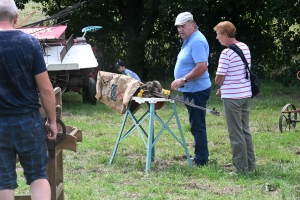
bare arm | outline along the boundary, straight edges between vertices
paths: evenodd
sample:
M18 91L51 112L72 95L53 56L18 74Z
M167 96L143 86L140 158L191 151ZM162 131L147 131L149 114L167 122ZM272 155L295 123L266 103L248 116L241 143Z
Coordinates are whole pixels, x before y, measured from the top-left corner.
M44 73L37 74L35 77L36 81L39 91L42 104L45 111L47 115L48 119L46 123L47 134L47 138L50 140L55 140L56 138L57 133L56 116L56 108L55 110L56 104L55 96L54 92L53 87L49 79L48 72L42 72Z
M198 78L202 76L208 68L207 67L207 62L201 62L197 63L194 69L185 76L187 79L187 81L191 81Z
M215 79L215 83L220 86L223 84L225 77L225 75L216 75ZM219 95L217 96L221 95L221 92L219 88L216 93L216 95Z
M215 83L219 86L221 86L223 84L225 77L225 75L216 75L215 79Z
M188 82L198 78L202 76L205 72L207 69L207 62L198 62L195 67L192 71L185 75L186 79ZM175 80L171 83L171 89L175 90L180 87L184 85L185 82L180 78Z

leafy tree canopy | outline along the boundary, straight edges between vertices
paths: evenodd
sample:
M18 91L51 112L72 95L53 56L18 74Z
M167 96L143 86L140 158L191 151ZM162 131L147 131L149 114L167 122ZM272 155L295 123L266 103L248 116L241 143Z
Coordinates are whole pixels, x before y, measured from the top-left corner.
M159 80L166 77L172 77L177 55L181 46L181 40L174 25L175 18L181 12L188 11L192 13L200 31L206 36L210 45L210 63L209 70L212 76L214 75L220 53L223 48L216 39L216 35L212 28L221 21L230 20L237 28L237 39L246 43L251 49L253 70L263 79L275 78L287 84L293 81L298 70L299 58L299 14L300 9L299 0L291 0L287 1L279 0L200 0L196 1L192 0L87 0L84 4L69 16L64 17L70 19L68 34L82 35L81 29L86 26L99 25L104 28L94 33L88 33L86 37L92 44L98 47L98 58L103 70L108 71L116 71L113 67L118 59L123 59L128 63L128 67L136 72L146 81L155 79ZM50 16L74 4L74 0L33 0L42 3L45 11ZM20 7L28 0L16 0Z

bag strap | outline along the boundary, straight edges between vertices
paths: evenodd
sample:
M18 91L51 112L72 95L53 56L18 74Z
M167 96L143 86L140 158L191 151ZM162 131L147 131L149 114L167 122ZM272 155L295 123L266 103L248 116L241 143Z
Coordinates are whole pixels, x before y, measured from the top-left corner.
M248 65L248 63L244 55L244 54L240 48L235 44L230 44L229 47L231 49L238 54L241 58L245 65L245 69L247 70L247 68L250 73L251 73L251 71ZM248 73L246 73L246 79L248 79Z

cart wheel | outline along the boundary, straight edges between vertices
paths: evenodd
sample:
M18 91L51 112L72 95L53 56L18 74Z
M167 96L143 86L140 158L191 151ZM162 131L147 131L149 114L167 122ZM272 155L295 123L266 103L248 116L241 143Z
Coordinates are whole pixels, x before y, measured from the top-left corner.
M83 103L86 104L96 105L96 101L97 99L95 98L96 92L96 83L95 79L90 77L89 80L89 85L88 87L84 86L83 87Z
M65 139L66 135L66 129L65 125L61 119L57 118L56 120L58 133L57 132L57 137L55 141L55 146L57 146L59 144ZM47 118L46 116L44 119L45 123L47 119Z
M90 104L94 105L96 104L96 100L97 100L95 96L96 94L96 82L94 78L89 78L89 95L88 100Z
M279 128L280 132L286 131L287 127L289 132L292 127L294 129L296 125L297 115L297 113L291 111L296 110L296 107L294 105L290 104L286 104L282 109L279 119Z

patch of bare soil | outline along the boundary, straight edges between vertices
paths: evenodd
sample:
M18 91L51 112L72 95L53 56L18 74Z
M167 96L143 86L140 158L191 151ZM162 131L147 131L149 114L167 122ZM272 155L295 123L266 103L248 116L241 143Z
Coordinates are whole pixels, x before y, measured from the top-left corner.
M172 157L171 159L165 160L156 160L152 163L152 167L151 170L156 171L156 172L166 170L164 169L171 167L175 162L177 166L188 166L188 163L186 155L180 155L178 156Z
M242 189L241 188L240 186L231 186L229 187L227 186L223 188L215 187L217 186L211 186L214 187L212 191L213 191L214 194L222 196L225 195L229 194L233 195L233 194L235 195L240 194Z
M190 182L179 185L187 190L194 190L194 189L206 191L208 190L217 195L224 196L222 195L232 194L237 195L235 194L240 194L242 189L241 188L240 186L231 186L221 187L217 185L212 185L206 182L200 181L202 182L195 180L191 180Z

